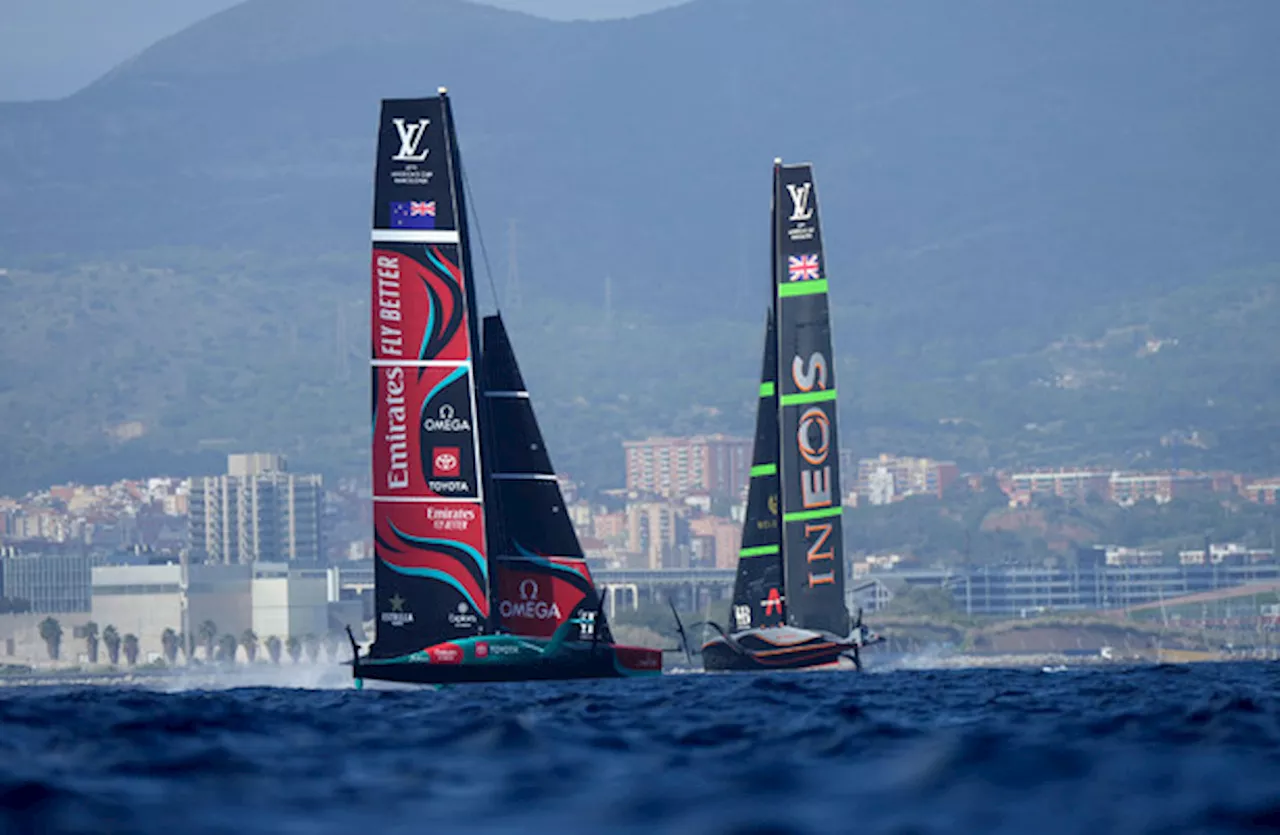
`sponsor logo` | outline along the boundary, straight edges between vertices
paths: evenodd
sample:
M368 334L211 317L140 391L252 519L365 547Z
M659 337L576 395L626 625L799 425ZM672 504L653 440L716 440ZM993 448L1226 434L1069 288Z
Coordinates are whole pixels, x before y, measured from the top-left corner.
M822 406L812 405L799 416L796 437L797 448L804 465L800 469L800 489L802 505L807 509L830 507L834 504L832 470L829 459L831 435L831 420ZM804 522L804 537L808 567L807 583L810 588L835 583L836 542L831 541L835 528L834 520ZM792 377L797 389L802 392L828 389L828 361L821 352L813 352L806 363L799 355L792 358Z
M475 645L474 652L476 658L479 659L487 658L489 654L489 645L484 642L480 642Z
M784 599L780 594L777 588L771 588L766 598L761 601L766 616L775 614L780 616L782 613Z
M433 477L459 477L461 468L460 451L459 447L435 447L432 455Z
M407 488L410 482L408 441L407 434L404 368L396 366L385 369L384 383L387 420L387 430L384 436L388 451L387 486L389 490L398 490Z
M751 622L750 607L747 605L734 605L734 617L737 629L743 630L749 628Z
M807 182L800 185L788 184L787 188L792 202L792 210L789 220L792 224L797 224L788 229L788 237L793 242L799 242L812 240L816 234L815 226L810 222L814 216L814 210L810 204L812 192L812 182Z
M443 664L461 664L463 657L462 649L453 644L444 643L427 648L427 653L429 658L432 663Z
M489 646L489 653L494 656L507 656L519 654L521 650L519 646L507 644L494 644Z
M502 618L523 618L539 620L559 620L562 616L561 610L555 602L548 603L539 599L539 587L536 581L530 578L526 578L520 582L518 589L520 601L502 600L499 609Z
M443 495L451 493L462 493L470 491L470 485L464 481L443 481L442 480L428 480L427 485L432 492L438 495Z
M435 229L436 205L435 201L391 201L390 206L390 219L392 228L421 229Z
M470 431L471 428L468 419L456 417L454 407L449 404L441 404L436 417L428 417L424 419L423 425L424 429L430 432L440 432L453 433Z
M398 254L379 254L376 259L375 268L375 285L379 322L379 351L381 356L400 357L404 356L404 340L402 326L400 264Z
M794 184L786 184L793 206L789 221L794 222L801 222L810 220L813 215L813 209L808 205L812 191L812 182L806 182L800 185Z
M449 614L448 617L450 624L459 629L466 629L473 628L477 622L477 616L471 612L467 603L463 602L459 602L456 607L456 611Z
M381 622L397 627L402 627L414 622L414 614L404 611L406 600L397 594L387 600L391 610L381 613Z
M446 507L432 505L427 508L427 518L432 524L433 529L439 531L465 531L469 529L471 523L476 520L477 512L475 508L466 506Z
M419 150L431 120L424 118L408 124L404 118L393 118L392 121L398 133L400 144L399 151L391 159L398 162L420 163L425 161L429 153L429 149Z
M578 620L580 629L579 636L579 640L590 640L594 637L596 612L592 611L582 611Z
M819 279L819 259L817 254L808 254L788 257L788 267L789 281L793 282L798 281L815 280Z

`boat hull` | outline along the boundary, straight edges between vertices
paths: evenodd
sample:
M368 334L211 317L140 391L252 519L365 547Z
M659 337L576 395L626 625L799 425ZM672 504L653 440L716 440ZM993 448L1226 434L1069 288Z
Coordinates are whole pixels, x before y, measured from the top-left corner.
M784 626L751 629L725 636L718 636L702 646L703 667L708 672L791 670L855 670L856 666L849 654L850 648L843 640L827 632Z
M505 635L483 636L435 645L409 655L392 658L359 657L353 664L353 676L358 682L365 679L415 684L485 683L659 676L662 672L662 654L660 650L606 643L572 642L558 643L542 639Z

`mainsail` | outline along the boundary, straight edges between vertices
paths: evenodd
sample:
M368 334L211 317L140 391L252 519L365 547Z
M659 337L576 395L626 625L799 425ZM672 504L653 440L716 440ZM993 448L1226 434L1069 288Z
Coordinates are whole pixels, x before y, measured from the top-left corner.
M845 635L851 626L844 599L844 568L836 404L837 393L831 339L826 276L812 166L775 163L774 169L774 275L778 362L777 370L780 440L779 472L781 496L783 570L786 588L786 621L790 625Z
M470 265L460 167L449 102L444 94L435 98L382 101L375 187L372 268L373 492L377 637L369 656L389 659L441 642L486 633L490 627L490 576L485 521L485 497L474 368L479 349L473 318L475 295Z
M490 499L493 517L491 552L497 556L494 562L495 630L546 638L571 619L579 628L570 630L569 640L612 641L583 552L570 519L521 374L500 315L483 319L483 426L494 428L485 448L492 487Z
M772 308L768 313L750 483L731 613L731 629L736 630L784 624L785 605L779 520L779 488L778 469L779 443L776 383L777 379L777 336Z

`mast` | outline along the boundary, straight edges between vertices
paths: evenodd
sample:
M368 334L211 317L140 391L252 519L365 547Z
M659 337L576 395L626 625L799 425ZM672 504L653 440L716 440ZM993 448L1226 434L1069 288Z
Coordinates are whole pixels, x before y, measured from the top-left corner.
M478 340L461 167L449 102L442 88L439 97L382 101L374 200L371 317L373 400L373 483L377 636L370 655L392 659L438 643L488 632L491 608L483 462L475 381Z
M777 364L783 571L786 589L786 623L845 635L851 625L844 599L844 567L836 405L837 394L827 292L828 288L812 165L786 165L774 160L774 299L777 327Z

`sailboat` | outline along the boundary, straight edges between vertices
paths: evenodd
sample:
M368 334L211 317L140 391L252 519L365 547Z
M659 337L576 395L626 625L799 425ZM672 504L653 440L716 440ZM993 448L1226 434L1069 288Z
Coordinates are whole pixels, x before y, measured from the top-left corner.
M352 636L353 674L358 687L367 679L426 684L661 675L661 650L616 645L567 509L501 315L477 319L463 176L450 99L443 88L434 98L384 100L381 105L372 240L372 433L376 638L363 656Z
M728 629L709 623L718 634L701 647L706 671L839 668L861 668L861 647L879 640L862 622L861 611L853 622L846 607L834 364L831 339L826 276L812 165L784 165L777 159L774 165L771 303L767 316L755 440L741 547Z

